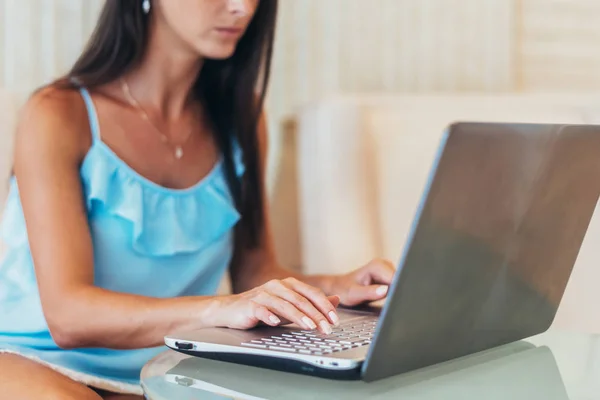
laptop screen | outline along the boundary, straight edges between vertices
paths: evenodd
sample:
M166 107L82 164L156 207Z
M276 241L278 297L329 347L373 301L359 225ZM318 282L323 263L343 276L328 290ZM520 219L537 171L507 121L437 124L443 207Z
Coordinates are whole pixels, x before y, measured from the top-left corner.
M378 360L380 371L390 368L407 370L447 360L532 336L546 330L554 318L600 194L600 126L576 126L466 123L454 125L448 134L413 234L400 267L401 271L383 314L385 318L369 357ZM391 357L390 347L401 349L397 357Z

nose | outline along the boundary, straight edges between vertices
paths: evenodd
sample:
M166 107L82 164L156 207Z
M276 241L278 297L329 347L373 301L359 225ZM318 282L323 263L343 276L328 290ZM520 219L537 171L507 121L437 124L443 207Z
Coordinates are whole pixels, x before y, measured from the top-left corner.
M249 14L251 5L250 4L250 0L228 0L228 11L233 14L239 16L245 16Z

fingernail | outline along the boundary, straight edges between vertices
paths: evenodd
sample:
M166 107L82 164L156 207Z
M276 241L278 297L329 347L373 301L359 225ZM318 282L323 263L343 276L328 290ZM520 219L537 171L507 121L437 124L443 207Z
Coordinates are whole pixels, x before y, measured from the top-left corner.
M324 333L328 335L332 333L332 329L330 325L325 321L321 321L320 326Z
M272 314L269 318L270 321L274 324L280 324L281 322L281 320L275 316L273 315Z
M381 296L385 295L388 291L388 286L381 286L376 289L376 294L380 296Z
M336 327L339 323L339 318L337 314L333 311L332 311L328 314L330 318L330 319Z
M316 325L312 320L307 317L303 317L302 320L302 321L305 325L307 327L310 329L316 329Z

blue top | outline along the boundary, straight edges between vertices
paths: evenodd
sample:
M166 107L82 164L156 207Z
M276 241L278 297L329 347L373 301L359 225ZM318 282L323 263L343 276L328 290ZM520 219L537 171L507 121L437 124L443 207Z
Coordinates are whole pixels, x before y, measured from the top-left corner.
M86 89L82 87L81 92L87 106L93 138L92 145L81 166L80 171L94 251L95 285L113 291L161 298L215 294L231 259L233 248L233 228L240 218L227 185L221 160L203 180L188 189L179 190L166 188L152 182L137 173L120 159L101 139L97 115L91 97ZM44 361L95 376L131 384L139 384L140 370L147 361L166 348L162 347L136 350L115 350L96 348L85 348L70 350L60 349L52 339L42 311L17 183L13 176L6 206L0 227L0 236L9 247L0 263L0 349L6 349L37 357ZM236 147L234 156L237 172L240 177L244 171L240 150Z

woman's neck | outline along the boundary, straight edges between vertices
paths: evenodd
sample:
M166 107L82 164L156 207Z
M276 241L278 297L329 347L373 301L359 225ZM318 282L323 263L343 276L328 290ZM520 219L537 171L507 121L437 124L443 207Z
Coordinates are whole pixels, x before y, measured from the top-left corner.
M157 29L153 29L150 36L146 52L138 67L133 70L124 77L139 101L147 107L152 108L166 120L177 120L191 102L190 93L203 65L203 59L191 50L183 45L179 46L173 46L174 38L169 38L169 32Z

